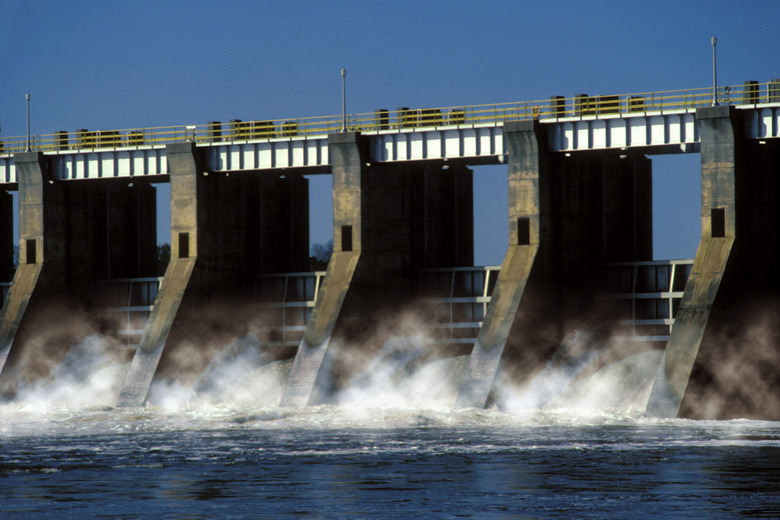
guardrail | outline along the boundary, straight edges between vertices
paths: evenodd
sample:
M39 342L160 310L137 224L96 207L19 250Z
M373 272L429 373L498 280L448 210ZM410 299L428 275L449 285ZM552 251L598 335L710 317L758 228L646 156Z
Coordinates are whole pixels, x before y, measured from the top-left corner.
M476 266L470 267L427 269L420 272L418 291L422 298L418 301L428 312L430 321L431 344L474 344L485 316L492 292L498 277L500 266Z
M410 129L428 127L495 124L513 120L595 117L676 110L687 110L710 105L712 101L712 88L703 88L617 95L590 96L581 93L570 98L555 95L548 100L438 108L418 108L400 107L395 110L379 109L371 113L352 114L347 117L347 130L363 132ZM214 121L199 125L182 125L151 128L93 131L81 129L72 132L60 131L53 134L31 136L30 147L32 151L54 152L58 151L149 147L188 141L199 143L234 142L319 135L341 132L341 115L290 119L242 121L235 119L225 123ZM765 103L780 103L780 78L766 83L751 81L735 86L723 86L718 89L718 100L721 104L754 105ZM0 139L0 154L24 152L27 144L25 135Z
M148 277L146 278L129 278L104 280L99 283L97 301L104 314L109 320L109 333L116 336L122 346L133 347L138 345L149 317L161 283L162 277Z
M261 311L259 318L264 324L257 329L261 334L260 341L263 346L299 346L316 301L322 281L325 275L324 271L311 272L289 273L261 275L255 277L254 297L259 303Z
M604 297L616 303L616 336L631 340L667 342L684 292L685 286L693 264L693 260L669 260L610 264L605 266L603 291L607 293Z

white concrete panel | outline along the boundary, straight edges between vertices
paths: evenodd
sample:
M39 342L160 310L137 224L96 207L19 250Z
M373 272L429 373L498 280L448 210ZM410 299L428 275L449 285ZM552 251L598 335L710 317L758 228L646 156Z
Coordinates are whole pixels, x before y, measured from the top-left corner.
M665 121L666 129L666 140L670 143L684 143L684 131L682 123L682 117L675 115L673 116L667 116Z
M258 166L260 168L273 168L273 144L270 142L265 142L257 144Z
M443 132L444 148L444 153L445 157L450 158L460 157L460 156L464 155L462 151L462 146L461 133L456 130L448 130Z
M484 128L478 129L479 138L479 142L478 146L477 155L480 156L492 155L498 153L494 148L494 144L490 130L490 129Z
M116 153L116 161L117 175L122 177L129 176L133 175L131 156L130 152L122 150Z
M241 154L240 145L229 145L228 149L229 151L227 157L227 170L239 170L242 168L241 161Z
M591 133L592 139L591 148L601 149L609 147L609 142L607 130L607 120L595 120L590 122Z
M325 165L330 164L329 155L329 149L327 143L327 138L320 147L320 165Z
M250 144L240 145L241 151L241 169L247 170L248 169L253 169L257 168L255 152L254 146Z
M667 143L666 134L666 127L664 117L659 115L660 116L652 116L648 118L648 123L650 127L650 145L661 145Z
M584 150L592 148L591 140L590 138L589 121L580 121L575 123L576 129L576 146L575 144L577 150Z
M422 159L425 157L424 153L425 149L423 136L420 133L416 132L408 135L409 139L409 159L413 160Z
M628 146L628 122L624 119L611 119L609 122L609 141L611 147L622 148Z
M85 165L86 165L85 178L97 178L102 177L100 169L100 156L96 153L88 153Z
M147 165L146 154L144 150L135 150L132 155L132 171L137 172L144 175L150 173Z
M443 147L443 141L441 132L437 131L430 131L424 133L426 140L425 146L426 152L426 158L431 159L438 159L443 157L442 151Z
M471 128L467 128L460 130L462 141L462 145L461 150L463 156L476 156L478 152L478 148L477 133L475 129Z
M648 139L648 130L645 118L639 117L629 119L629 141L630 146L645 146L649 144Z
M274 142L273 158L273 162L275 167L280 168L287 167L291 166L290 161L289 142Z
M84 154L79 154L75 156L73 161L74 165L74 174L72 178L77 179L82 179L86 178L87 166Z
M105 152L100 154L100 177L116 177L116 162L115 164L116 152Z
M290 151L291 161L294 166L302 166L306 165L306 157L304 145L304 141L294 140L289 143Z
M15 179L12 180L13 170L13 161L12 157L0 157L0 182L4 183L8 183L15 182Z
M398 134L395 140L395 154L391 160L407 160L411 157L410 144L409 140L410 134L406 133Z
M684 129L685 127L685 142L689 143L698 142L699 140L696 123L695 116L692 114L688 114L685 118Z

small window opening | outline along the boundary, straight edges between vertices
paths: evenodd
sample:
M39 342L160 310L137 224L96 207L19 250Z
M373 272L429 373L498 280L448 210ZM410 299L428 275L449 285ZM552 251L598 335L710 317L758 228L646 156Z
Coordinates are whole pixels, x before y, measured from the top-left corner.
M527 217L519 217L517 220L517 245L530 245L530 219Z
M342 245L341 250L344 252L351 252L353 249L352 226L346 225L341 227L341 231Z
M38 242L34 239L26 239L26 264L35 264L36 262L37 250L36 246Z
M711 234L712 238L720 238L725 237L725 209L721 208L712 208L711 211Z
M179 258L189 258L189 233L179 233L179 255L178 253Z

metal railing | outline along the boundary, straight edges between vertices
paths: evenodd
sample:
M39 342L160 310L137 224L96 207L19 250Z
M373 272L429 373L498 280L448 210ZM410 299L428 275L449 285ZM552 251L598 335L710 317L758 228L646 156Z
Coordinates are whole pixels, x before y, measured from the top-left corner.
M99 283L98 294L98 304L109 321L109 334L116 336L122 346L133 347L138 345L152 310L153 305L159 291L162 277L150 277L146 278L132 278L104 280Z
M255 279L254 297L260 303L261 315L259 319L263 325L257 329L261 334L260 341L263 346L299 346L316 301L325 271L258 275Z
M693 264L693 260L667 260L659 261L616 263L605 266L604 277L604 297L616 303L617 336L625 339L647 341L668 341L677 311L684 293L685 286Z
M424 306L430 320L431 344L473 344L478 334L487 311L487 307L501 266L476 266L470 267L427 269L420 272L418 290L421 297L418 303Z
M416 108L400 107L395 110L378 109L371 113L351 114L347 116L347 130L367 132L392 130L399 131L424 127L494 125L513 120L548 119L617 116L628 114L694 109L712 104L712 88L706 88L614 95L589 96L581 93L570 98L555 95L548 100L438 108ZM182 125L151 128L91 131L82 129L71 132L60 131L53 134L31 136L30 146L33 151L53 152L71 150L134 148L165 145L171 143L193 141L200 144L313 136L341 132L341 115L328 116L274 120L232 121L225 123L214 121L199 125ZM720 104L755 105L766 103L780 103L780 81L774 80L766 83L746 82L742 85L719 87L718 100ZM26 148L26 136L17 136L0 139L0 154L23 152Z

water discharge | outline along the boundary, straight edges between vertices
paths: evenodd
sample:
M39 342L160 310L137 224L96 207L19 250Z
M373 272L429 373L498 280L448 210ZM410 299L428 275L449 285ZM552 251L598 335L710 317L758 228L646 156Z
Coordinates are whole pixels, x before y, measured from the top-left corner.
M511 414L557 413L573 416L597 416L604 413L639 416L644 412L654 376L660 363L660 350L630 356L583 377L603 353L601 345L586 334L576 333L570 336L543 369L522 386L504 377L497 382L492 406ZM380 409L452 411L469 356L430 359L423 336L391 336L376 357L343 388L334 390L327 400L330 405L353 410ZM292 361L271 359L255 336L248 335L231 343L215 356L193 384L186 385L177 380L155 379L149 393L146 406L170 411L188 409L271 409L278 408ZM128 368L128 363L116 363L115 358L99 336L90 336L72 348L65 358L45 380L26 385L21 384L11 406L45 409L87 410L113 406Z

